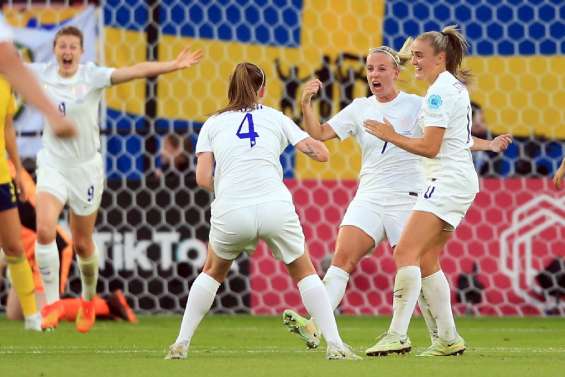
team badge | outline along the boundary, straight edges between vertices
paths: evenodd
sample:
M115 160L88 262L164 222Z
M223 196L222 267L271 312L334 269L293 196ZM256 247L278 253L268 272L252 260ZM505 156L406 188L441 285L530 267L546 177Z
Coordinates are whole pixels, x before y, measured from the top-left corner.
M428 99L428 106L432 109L438 109L442 104L442 100L441 96L434 94L435 95L431 95Z

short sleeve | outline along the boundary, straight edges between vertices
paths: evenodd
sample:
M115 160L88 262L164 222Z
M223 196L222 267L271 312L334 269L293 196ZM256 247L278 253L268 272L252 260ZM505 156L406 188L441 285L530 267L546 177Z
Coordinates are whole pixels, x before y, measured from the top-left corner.
M93 87L98 89L107 87L111 86L111 75L115 69L111 68L98 66L93 63L87 63L87 71L88 79L92 86Z
M301 141L309 137L309 135L304 131L292 120L286 116L281 113L282 121L282 125L283 131L289 143L294 146Z
M46 63L25 63L26 67L35 75L37 79L41 81L42 73L44 72L47 65Z
M334 131L340 140L344 140L351 136L353 136L357 134L358 127L355 115L356 115L357 102L355 100L335 115L327 122Z
M424 127L432 126L436 127L447 128L449 123L449 97L443 93L436 90L428 93L424 99L423 108L423 115Z
M195 152L197 156L199 153L208 152L212 152L212 146L211 141L209 136L210 122L209 120L205 122L200 131L196 145L196 147Z

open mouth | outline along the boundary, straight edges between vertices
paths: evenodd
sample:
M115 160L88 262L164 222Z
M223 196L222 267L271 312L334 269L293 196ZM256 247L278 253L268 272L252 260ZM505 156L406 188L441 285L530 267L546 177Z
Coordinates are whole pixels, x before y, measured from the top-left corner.
M375 81L373 81L372 84L373 88L378 90L379 89L383 88L382 87L382 83Z
M72 66L73 60L72 58L63 58L62 61L64 67L66 68L70 68Z

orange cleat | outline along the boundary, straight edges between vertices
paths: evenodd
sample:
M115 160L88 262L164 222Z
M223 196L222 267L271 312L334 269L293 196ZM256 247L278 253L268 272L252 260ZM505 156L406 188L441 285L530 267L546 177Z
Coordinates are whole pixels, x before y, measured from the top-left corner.
M76 330L82 333L87 333L94 325L96 317L94 301L90 301L82 300L81 302L81 306L79 309L76 320Z
M133 324L137 324L138 320L134 312L129 305L125 296L122 291L118 289L111 294L107 299L108 305L110 308L110 312L115 316L128 321Z
M60 319L64 318L65 310L63 303L59 300L49 305L45 305L41 311L42 321L41 326L43 330L50 330L54 329L58 326Z

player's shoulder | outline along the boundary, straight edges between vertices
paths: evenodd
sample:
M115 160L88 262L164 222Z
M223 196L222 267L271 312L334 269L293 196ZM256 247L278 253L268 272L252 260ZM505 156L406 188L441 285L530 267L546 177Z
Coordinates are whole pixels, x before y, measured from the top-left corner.
M286 122L292 120L279 110L265 105L259 104L255 110L253 110L253 113L258 115L262 118L269 121L274 123L279 122Z
M353 107L351 108L364 107L368 105L373 104L374 104L376 100L374 95L366 97L360 97L354 98L350 104L348 106Z
M57 72L57 69L56 64L53 60L49 62L37 62L27 63L26 66L31 69L34 73L42 75L45 75L51 73Z
M454 75L447 71L443 71L438 77L428 90L428 94L436 94L445 93L446 95L455 94L459 94L462 90L466 90L464 84L459 81Z
M96 73L99 71L108 69L106 68L108 67L101 66L95 63L96 62L91 62L87 62L79 64L79 71L82 72L87 75L91 75Z
M399 99L402 104L406 106L419 108L422 105L423 97L420 96L415 94L407 93L402 91L401 90L399 94L400 98Z
M272 107L261 104L260 103L254 111L260 114L264 114L271 115L279 117L281 117L285 116L282 112Z

